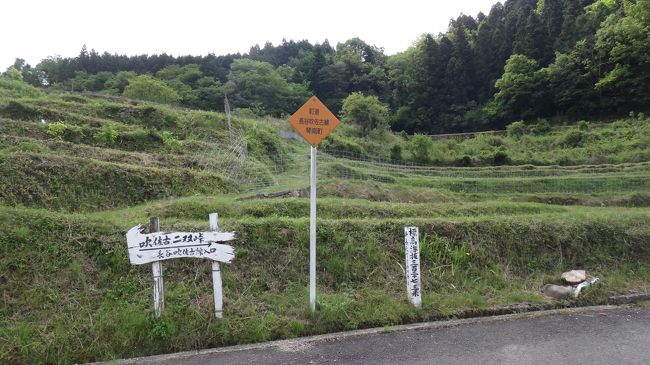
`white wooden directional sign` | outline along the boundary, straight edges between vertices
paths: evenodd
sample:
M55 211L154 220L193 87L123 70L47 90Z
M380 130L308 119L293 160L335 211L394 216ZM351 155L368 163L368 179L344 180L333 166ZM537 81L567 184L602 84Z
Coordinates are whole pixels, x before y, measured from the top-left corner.
M144 264L164 260L183 257L198 258L204 258L229 264L234 258L234 250L232 246L218 243L232 240L236 238L235 232L160 232L142 234L144 228L140 224L129 230L126 235L129 254L131 264Z

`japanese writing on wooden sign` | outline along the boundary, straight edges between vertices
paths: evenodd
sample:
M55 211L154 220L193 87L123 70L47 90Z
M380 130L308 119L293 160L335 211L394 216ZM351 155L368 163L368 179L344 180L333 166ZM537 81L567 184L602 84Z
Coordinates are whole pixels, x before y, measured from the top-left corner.
M311 145L315 147L341 123L328 108L314 95L300 108L294 114L290 116L288 121L295 130Z
M404 227L405 234L406 270L407 288L408 294L415 307L420 308L421 306L421 293L420 266L419 233L418 227Z
M235 232L159 232L143 234L143 227L139 225L130 229L126 235L130 261L133 264L144 264L163 260L183 257L204 258L221 262L230 263L234 257L234 250L232 246L218 243L235 239Z

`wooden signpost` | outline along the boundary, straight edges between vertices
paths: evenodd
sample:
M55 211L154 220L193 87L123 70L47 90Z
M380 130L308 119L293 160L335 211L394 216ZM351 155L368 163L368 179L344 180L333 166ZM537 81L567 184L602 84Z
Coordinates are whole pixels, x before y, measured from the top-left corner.
M164 307L164 295L162 261L170 259L185 257L196 258L204 258L212 260L212 269L215 304L215 314L217 318L222 318L222 310L223 297L219 262L230 263L235 257L233 246L220 243L236 239L236 232L218 232L217 213L209 214L210 230L205 232L159 232L159 225L158 218L151 218L148 235L143 233L144 228L140 225L134 226L126 232L127 247L131 264L137 265L151 263L154 283L153 299L155 315L159 317Z
M340 123L336 117L316 96L312 96L309 100L294 113L288 120L292 127L311 145L310 172L310 307L313 314L316 308L315 304L316 300L316 181L316 156L317 147L321 141L331 133Z
M421 308L422 301L421 296L420 263L419 236L419 231L418 227L405 227L405 248L406 264L405 268L406 274L407 291L411 301L416 308Z

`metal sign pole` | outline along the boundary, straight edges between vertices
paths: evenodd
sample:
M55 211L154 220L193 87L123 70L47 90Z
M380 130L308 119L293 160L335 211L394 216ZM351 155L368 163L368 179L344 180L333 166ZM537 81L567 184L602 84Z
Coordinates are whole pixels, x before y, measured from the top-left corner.
M316 186L317 182L316 173L316 165L317 147L321 141L329 135L340 123L336 116L315 96L313 96L293 114L289 117L288 121L293 128L311 145L310 188L310 304L311 312L315 314L316 308Z
M310 304L311 312L315 314L316 306L315 304L316 300L316 161L317 149L313 146L311 147L310 170Z

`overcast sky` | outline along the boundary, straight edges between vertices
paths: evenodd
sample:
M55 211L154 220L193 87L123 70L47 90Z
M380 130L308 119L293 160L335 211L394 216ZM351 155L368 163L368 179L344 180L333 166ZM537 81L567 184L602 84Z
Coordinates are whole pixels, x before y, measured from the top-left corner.
M19 1L4 1L0 8L2 14L0 24L0 71L4 71L17 57L24 58L33 66L48 56L59 55L66 57L77 56L83 44L96 51L132 55L140 54L203 55L214 53L218 55L240 52L245 53L255 44L262 46L269 40L276 46L283 38L297 40L306 39L313 43L329 40L331 46L357 36L368 43L384 48L388 55L406 50L421 34L445 32L450 19L462 13L475 16L481 11L487 14L496 0L326 0L320 1L276 0L205 0L95 0L41 0Z

